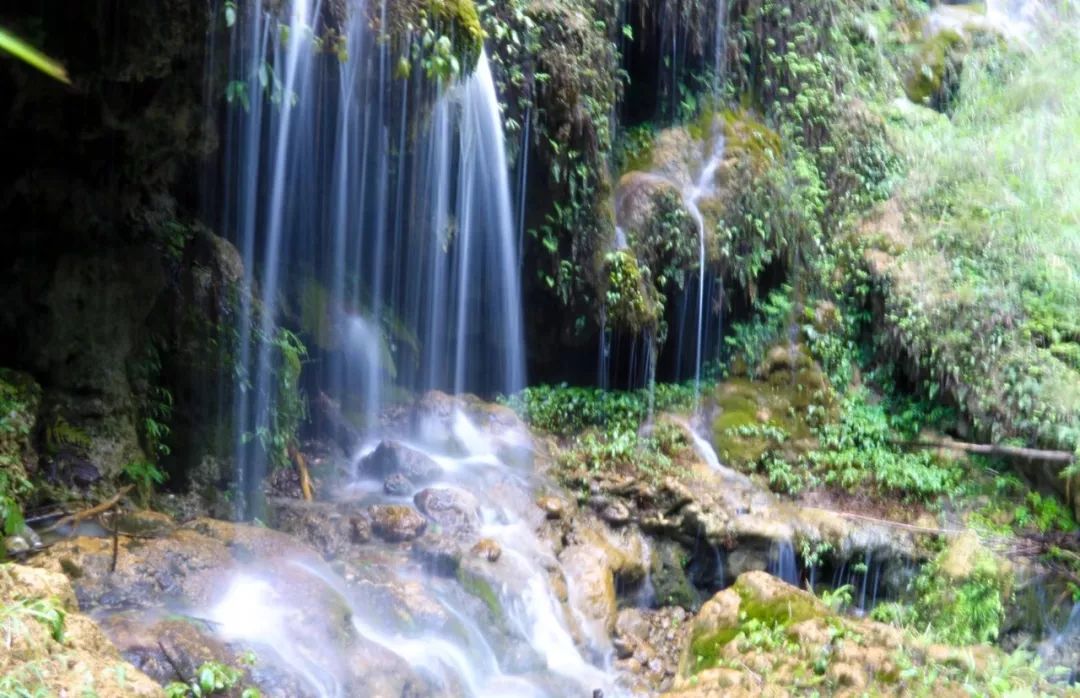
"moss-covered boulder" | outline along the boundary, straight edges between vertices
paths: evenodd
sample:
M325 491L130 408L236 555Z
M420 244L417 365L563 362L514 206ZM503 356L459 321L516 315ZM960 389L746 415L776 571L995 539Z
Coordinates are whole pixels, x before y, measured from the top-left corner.
M969 45L962 35L952 29L942 31L923 41L916 50L904 82L905 91L909 99L917 104L943 108L948 102L952 92L957 88L964 58L969 50Z
M732 587L715 595L694 619L675 687L664 696L687 698L772 695L863 695L868 691L875 695L898 696L917 694L935 695L1004 694L1014 690L1063 695L1068 691L1047 684L1034 665L1007 656L988 646L954 647L932 643L883 623L843 616L815 596L759 571L743 574Z
M817 443L813 427L834 409L834 398L827 378L803 346L778 345L769 350L765 358L752 374L732 378L718 385L715 396L716 411L713 423L713 444L722 461L734 467L751 468L768 452L775 451L791 461L813 450Z

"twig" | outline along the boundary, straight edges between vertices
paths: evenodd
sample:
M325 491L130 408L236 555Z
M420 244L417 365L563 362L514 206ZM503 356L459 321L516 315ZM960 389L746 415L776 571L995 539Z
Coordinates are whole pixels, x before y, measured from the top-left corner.
M921 526L872 517L855 513L822 509L846 518L857 519L912 531L931 534L948 535L956 535L965 533L967 529L947 529Z
M185 677L177 664L169 654L160 640L158 640L157 644L166 660L173 670L177 678L181 682L186 682L188 677Z
M109 499L99 504L63 517L50 526L42 530L42 534L54 531L66 525L71 525L75 527L84 520L95 516L109 510L118 504L121 499L133 488L130 484L119 489L115 495Z
M119 545L119 518L115 516L113 518L112 535L113 543L111 564L110 569L110 573L114 573L116 569L118 557Z

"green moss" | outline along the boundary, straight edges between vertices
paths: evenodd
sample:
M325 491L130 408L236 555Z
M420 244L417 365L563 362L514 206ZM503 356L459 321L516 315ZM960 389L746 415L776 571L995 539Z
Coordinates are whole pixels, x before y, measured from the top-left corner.
M500 624L503 620L503 614L502 605L498 596L489 582L478 575L468 570L465 566L460 566L457 572L457 579L467 593L481 600L489 610L494 620Z
M484 33L478 12L473 0L429 0L427 8L436 21L436 27L446 27L452 37L454 52L461 64L462 71L467 74L472 72L478 60L483 47Z
M947 92L951 90L959 76L960 67L968 46L960 34L952 30L943 30L925 41L917 49L904 85L908 98L917 104L938 105L947 101Z
M755 577L751 575L743 575L738 578L733 587L740 598L740 619L753 620L785 627L811 619L830 615L830 611L819 599L808 593L780 582L771 582L771 586L763 589L754 584Z
M738 636L741 628L736 627L724 628L718 631L698 634L691 638L690 648L694 662L691 672L696 673L715 667L718 663L720 655L724 647Z
M652 285L647 282L635 257L627 249L608 253L605 257L606 272L606 286L604 290L605 305L609 320L613 327L625 328L637 333L646 328L655 328L659 320L659 310Z
M472 73L483 49L484 33L477 8L472 0L396 0L386 5L385 25L378 13L382 6L376 2L369 6L372 24L382 27L382 39L393 45L393 52L401 57L396 76L403 79L410 75L412 66L407 56L423 66L428 77L445 81Z
M745 109L723 111L718 116L723 119L725 146L729 155L747 159L752 172L760 173L781 155L781 139L778 133L764 124L757 116Z

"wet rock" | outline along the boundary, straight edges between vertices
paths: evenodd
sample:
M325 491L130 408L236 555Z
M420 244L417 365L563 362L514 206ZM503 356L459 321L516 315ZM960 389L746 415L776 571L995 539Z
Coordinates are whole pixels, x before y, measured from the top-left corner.
M411 507L400 505L374 505L368 509L372 520L372 529L377 536L389 542L400 542L414 540L422 534L427 526L427 521L421 514Z
M582 518L576 521L567 546L559 553L559 560L563 567L570 601L584 620L583 631L587 639L595 645L602 646L607 644L614 625L617 608L616 580L620 580L624 586L633 587L645 577L642 543L627 534L613 539L603 526L594 520Z
M631 514L629 509L626 504L619 500L607 500L603 498L596 498L590 503L597 512L600 518L606 522L614 526L623 526L631 520Z
M145 538L160 537L169 535L176 529L177 524L171 517L163 513L144 509L138 510L121 512L118 516L106 516L107 526L110 530L116 528L120 533Z
M479 541L471 548L470 552L474 555L490 562L496 562L501 555L501 548L497 542L489 538L484 538Z
M659 541L652 557L651 577L657 602L664 606L675 606L694 611L699 604L696 593L687 576L685 567L686 553L676 544L669 541Z
M314 550L283 533L266 528L205 519L199 519L160 538L119 538L115 569L113 569L113 541L106 538L79 537L57 542L29 561L33 566L67 575L73 582L80 604L87 609L108 608L149 608L162 606L170 602L180 602L194 606L206 605L218 595L222 578L243 564L257 560L291 559L321 562L321 558Z
M413 543L411 553L414 558L423 564L426 570L433 574L451 577L456 575L461 562L462 552L462 547L459 541L450 536L428 532Z
M180 617L167 617L127 610L102 620L102 627L126 659L157 682L163 684L178 680L177 674L186 677L194 677L203 663L213 661L236 666L238 657L225 643L215 638L206 622Z
M367 621L373 622L386 629L414 635L427 631L437 631L444 628L449 622L449 617L439 602L431 598L424 584L413 581L397 581L386 583L375 583L363 581L357 585L360 601L359 613Z
M326 558L340 557L356 545L368 542L372 536L372 525L370 515L353 503L308 502L292 499L275 499L268 501L269 519L275 529L297 537L314 547Z
M652 694L670 688L678 671L679 657L689 631L688 614L680 607L653 610L632 608L620 610L615 625L614 646L618 655L617 667L633 675L632 687L639 693Z
M7 687L21 686L26 695L85 695L91 693L102 698L125 698L131 696L161 696L161 688L140 670L125 661L97 624L81 613L69 581L63 574L17 565L0 565L0 609L21 601L39 601L57 606L65 612L61 636L47 623L28 619L17 624L4 623L4 648L0 655L0 673Z
M453 531L469 530L479 525L479 503L476 497L463 489L452 487L426 488L415 495L414 502L417 508L441 527Z
M359 465L360 476L384 479L394 474L399 474L416 484L423 484L434 480L441 476L442 470L434 460L425 454L410 448L396 441L383 440L374 451L363 459Z
M545 496L537 499L536 504L545 514L546 518L553 520L561 519L565 513L565 504L561 499L551 496Z
M385 493L392 496L407 496L413 492L415 488L412 482L404 475L400 473L393 473L384 480L383 488Z

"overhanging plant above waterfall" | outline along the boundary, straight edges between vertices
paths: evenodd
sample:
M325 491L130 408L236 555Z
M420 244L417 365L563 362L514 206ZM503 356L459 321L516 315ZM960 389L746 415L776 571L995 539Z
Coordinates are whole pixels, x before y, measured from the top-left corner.
M409 55L424 68L427 77L445 82L457 77L470 74L475 68L483 47L484 33L476 6L471 0L398 0L387 4L385 18L372 16L372 25L381 27L381 39L390 43L398 56L397 77L408 77L411 73ZM375 12L380 8L376 5L368 11Z

